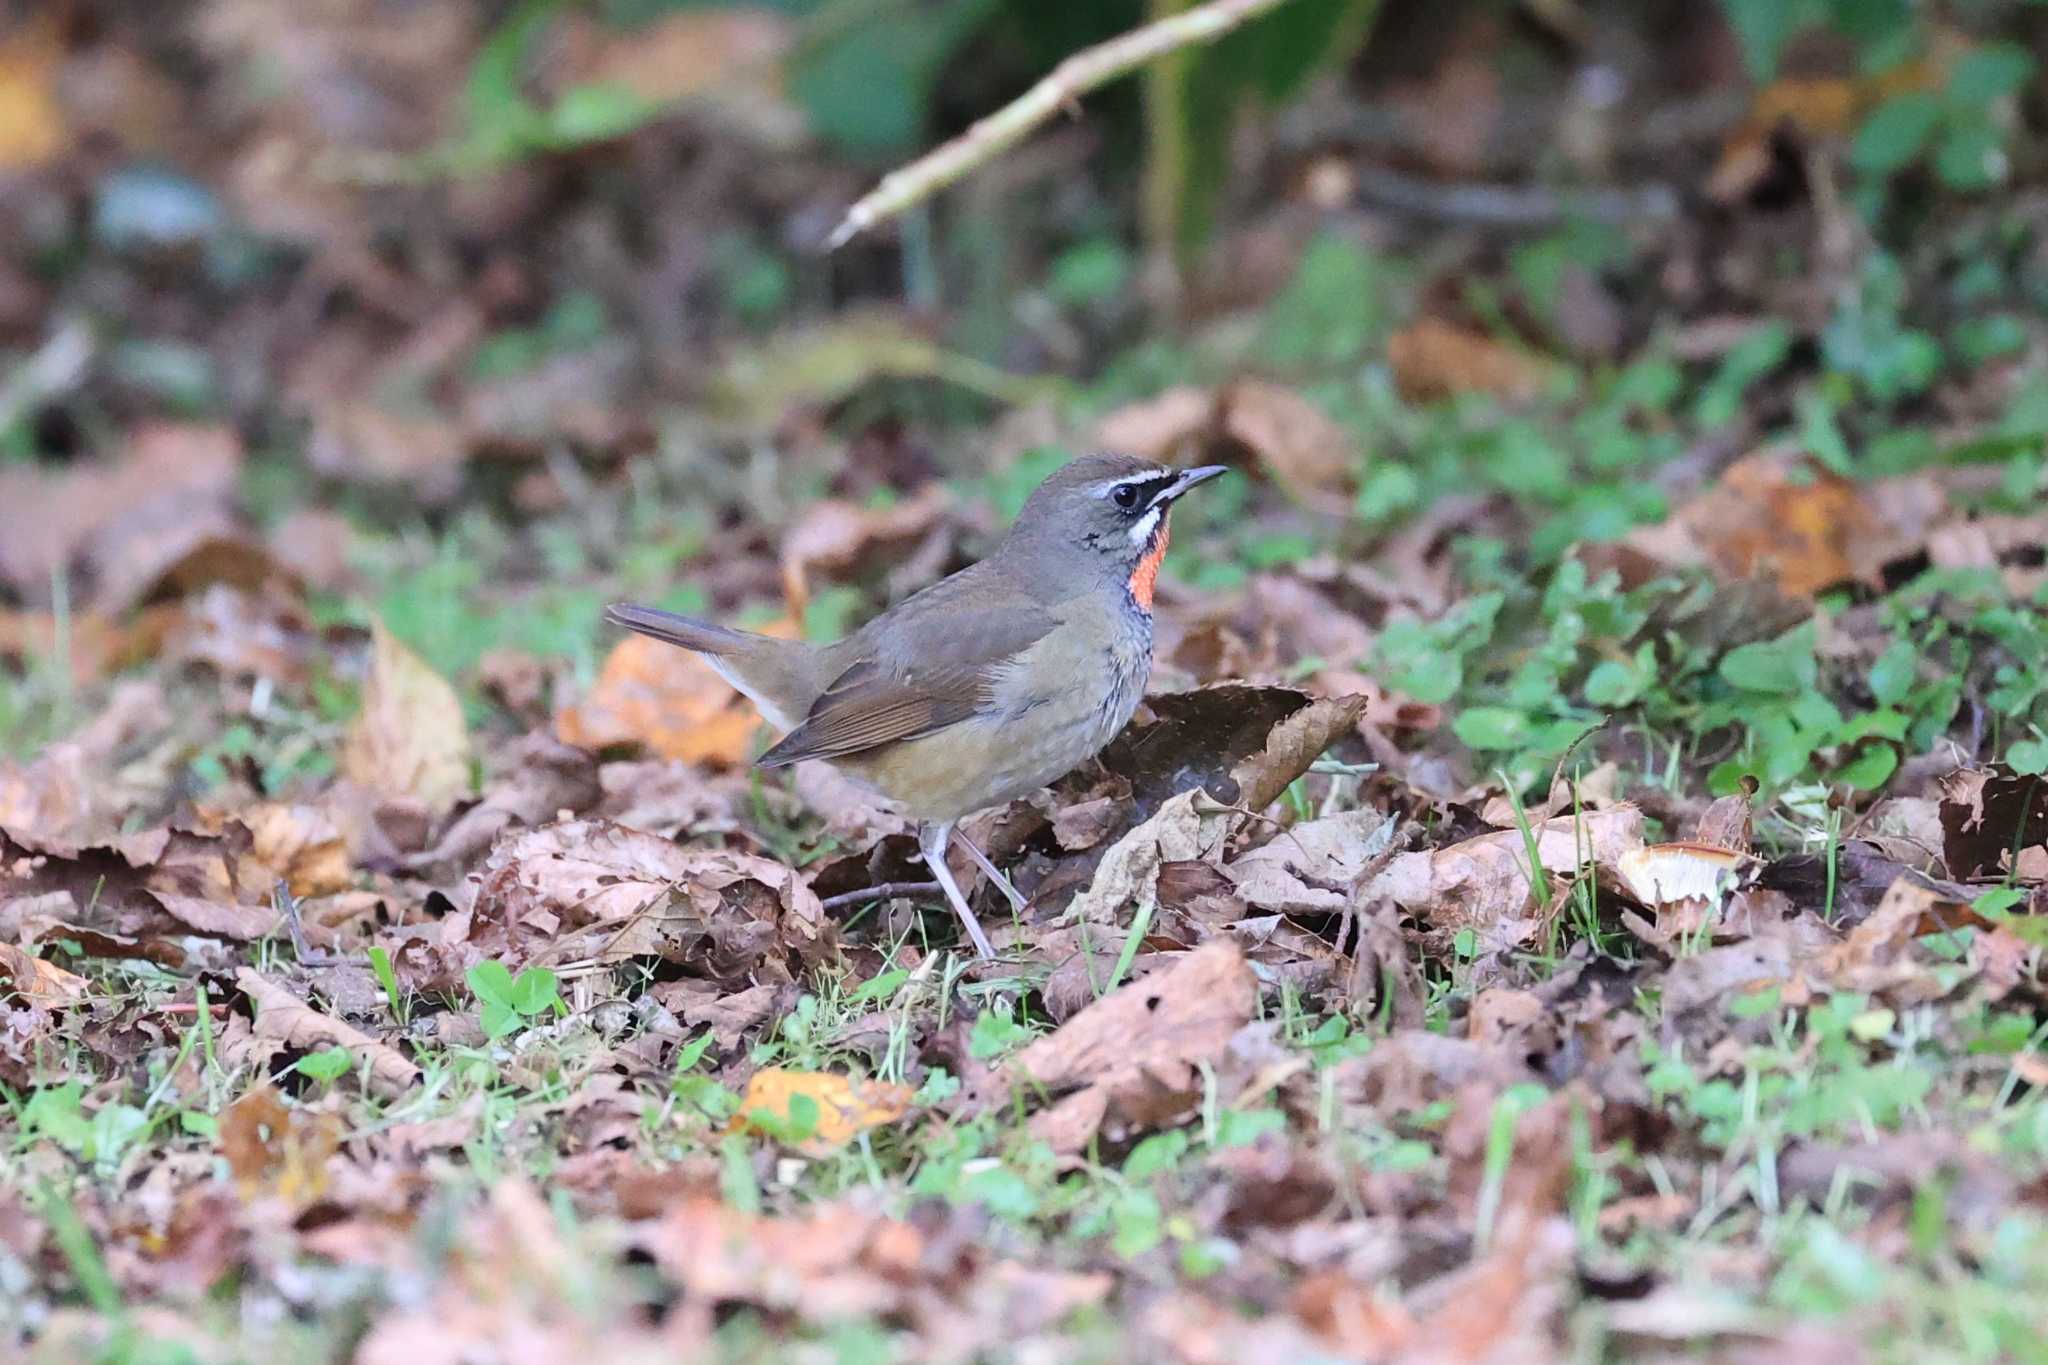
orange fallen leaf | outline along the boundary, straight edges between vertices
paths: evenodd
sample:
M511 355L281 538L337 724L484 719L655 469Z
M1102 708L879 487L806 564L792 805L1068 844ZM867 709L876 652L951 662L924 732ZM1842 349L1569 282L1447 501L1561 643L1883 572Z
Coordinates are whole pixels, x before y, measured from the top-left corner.
M867 1130L897 1120L908 1110L914 1092L907 1086L828 1073L765 1067L752 1075L728 1131L775 1131L804 1119L796 1110L815 1110L816 1124L807 1135L787 1143L798 1151L811 1156L827 1155Z
M1510 347L1482 333L1433 318L1421 318L1393 335L1388 342L1389 359L1399 391L1411 401L1425 401L1469 393L1483 393L1513 401L1526 401L1538 396L1550 378L1551 368L1540 359Z
M242 885L262 888L284 879L293 895L303 898L328 896L348 888L352 880L344 836L330 814L316 807L277 802L262 802L236 813L252 834L252 846L238 863L237 874Z
M340 764L343 776L382 796L415 798L435 813L446 811L471 790L471 750L461 703L453 688L422 659L377 622L373 624L373 659L360 710L348 733Z
M338 1119L332 1113L316 1116L287 1108L276 1089L267 1085L247 1092L221 1114L217 1144L245 1198L275 1196L294 1206L311 1203L325 1192L328 1183L327 1162L339 1147L341 1132Z
M589 694L555 716L555 736L565 743L598 750L621 744L638 744L663 757L730 768L746 763L748 745L761 721L759 712L707 663L690 651L631 634L614 646ZM763 634L794 640L798 631L793 619L782 617L756 628Z
M1787 451L1766 449L1730 465L1717 484L1680 509L1664 525L1639 529L1627 543L1674 568L1706 563L1725 579L1763 578L1787 596L1810 598L1829 588L1851 582L1880 582L1884 565L1918 549L1946 501L1939 488L1925 477L1863 482L1849 481Z

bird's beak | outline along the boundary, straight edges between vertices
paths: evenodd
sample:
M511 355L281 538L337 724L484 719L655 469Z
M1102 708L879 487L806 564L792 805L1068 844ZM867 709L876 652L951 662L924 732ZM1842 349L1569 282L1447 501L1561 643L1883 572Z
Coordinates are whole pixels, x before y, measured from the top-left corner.
M1184 471L1154 500L1155 505L1169 504L1195 487L1229 471L1229 466L1213 465L1194 468Z

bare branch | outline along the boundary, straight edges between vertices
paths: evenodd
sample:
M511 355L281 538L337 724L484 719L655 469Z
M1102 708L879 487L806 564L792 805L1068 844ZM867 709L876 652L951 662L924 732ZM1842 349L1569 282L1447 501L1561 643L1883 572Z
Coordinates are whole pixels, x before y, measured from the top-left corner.
M964 133L922 157L886 175L875 189L854 204L827 239L828 250L840 246L856 235L903 212L997 156L1085 94L1175 50L1212 41L1253 18L1278 7L1287 0L1212 0L1069 56L1021 97L977 122Z

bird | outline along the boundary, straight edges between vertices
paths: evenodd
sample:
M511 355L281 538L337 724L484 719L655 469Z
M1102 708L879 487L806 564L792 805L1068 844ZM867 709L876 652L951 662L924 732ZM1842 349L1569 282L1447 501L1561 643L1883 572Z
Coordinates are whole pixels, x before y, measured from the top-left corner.
M784 735L756 761L770 770L813 758L827 761L920 823L918 849L980 958L994 958L995 950L946 863L961 818L1043 788L1106 746L1128 723L1143 695L1152 665L1154 584L1169 542L1169 514L1183 494L1229 470L1220 464L1181 470L1116 452L1083 454L1054 471L1030 494L1006 534L986 557L901 600L840 641L821 645L757 634L637 604L614 603L604 611L607 622L697 653ZM982 851L961 835L958 841L991 884L1020 912L1026 900Z

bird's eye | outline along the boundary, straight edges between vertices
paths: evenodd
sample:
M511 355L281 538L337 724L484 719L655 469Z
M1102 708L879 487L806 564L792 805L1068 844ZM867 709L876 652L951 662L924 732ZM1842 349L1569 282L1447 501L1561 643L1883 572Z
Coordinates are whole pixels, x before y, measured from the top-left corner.
M1132 483L1115 487L1111 496L1116 506L1126 511L1134 510L1138 506L1140 495L1138 487Z

